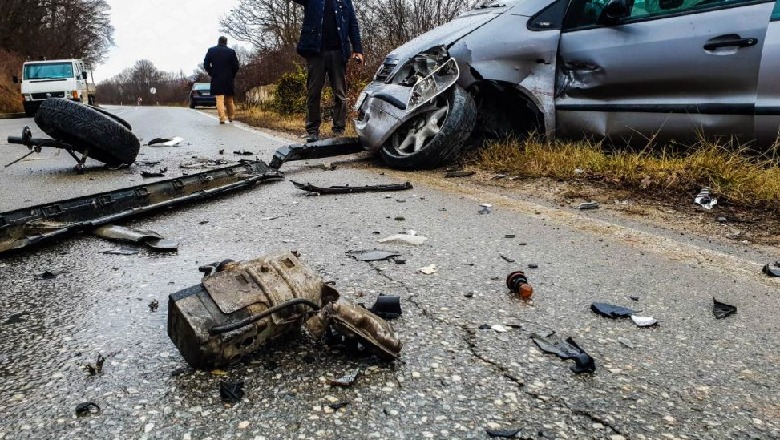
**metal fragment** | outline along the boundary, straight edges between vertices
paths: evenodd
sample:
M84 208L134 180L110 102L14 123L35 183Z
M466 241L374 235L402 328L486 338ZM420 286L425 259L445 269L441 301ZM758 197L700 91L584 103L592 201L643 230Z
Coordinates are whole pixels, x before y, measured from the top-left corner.
M298 189L312 193L323 194L345 194L369 192L389 192L413 189L412 183L408 182L401 184L370 185L362 186L348 186L350 185L341 186L321 187L315 186L309 183L304 184L292 181L293 185Z
M269 168L278 169L286 162L299 160L323 158L341 155L347 155L356 153L364 150L357 138L352 138L340 137L304 144L292 144L279 148L274 154L273 158L269 164Z

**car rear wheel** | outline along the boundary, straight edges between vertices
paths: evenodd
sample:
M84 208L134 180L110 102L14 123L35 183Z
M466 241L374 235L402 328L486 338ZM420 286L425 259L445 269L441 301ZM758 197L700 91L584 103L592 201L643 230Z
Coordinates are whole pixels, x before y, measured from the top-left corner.
M121 123L121 119L103 110L99 111L86 105L64 99L50 98L43 102L37 112L34 121L44 132L53 138L72 145L77 152L87 153L90 157L110 165L128 164L133 163L140 149L140 143L138 139L125 125Z
M459 86L455 85L447 91L437 97L432 108L417 115L397 129L384 144L380 151L383 160L393 168L406 169L418 169L433 168L450 163L457 158L475 125L476 117L476 108L472 96Z

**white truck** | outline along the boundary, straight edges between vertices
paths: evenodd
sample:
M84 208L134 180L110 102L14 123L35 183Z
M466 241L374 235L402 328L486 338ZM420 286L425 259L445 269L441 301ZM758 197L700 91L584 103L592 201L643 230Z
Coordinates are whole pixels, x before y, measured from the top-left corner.
M42 102L48 98L63 98L87 104L94 105L96 89L92 73L82 59L62 59L60 60L32 61L23 63L22 78L14 77L15 82L21 82L21 89L24 109L27 116L33 116Z

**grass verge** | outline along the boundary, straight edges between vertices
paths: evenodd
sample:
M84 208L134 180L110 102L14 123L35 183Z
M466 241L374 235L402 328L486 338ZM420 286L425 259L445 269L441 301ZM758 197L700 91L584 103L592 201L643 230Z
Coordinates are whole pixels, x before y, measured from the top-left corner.
M536 138L523 141L506 141L493 143L475 154L473 162L477 167L494 172L529 177L546 177L561 180L581 180L602 181L610 185L637 190L656 196L676 196L696 194L700 188L708 186L719 199L740 207L768 209L774 212L780 212L780 169L777 158L768 156L758 157L746 148L721 145L709 142L701 142L683 151L677 151L671 148L648 148L638 151L608 151L600 143L590 142L541 141Z
M301 135L305 134L305 114L299 114L285 115L269 110L265 110L258 107L249 107L251 108L242 109L237 112L236 119L249 125L295 135ZM323 121L321 132L322 137L332 136L329 121ZM347 123L345 136L356 136L355 130L351 123Z

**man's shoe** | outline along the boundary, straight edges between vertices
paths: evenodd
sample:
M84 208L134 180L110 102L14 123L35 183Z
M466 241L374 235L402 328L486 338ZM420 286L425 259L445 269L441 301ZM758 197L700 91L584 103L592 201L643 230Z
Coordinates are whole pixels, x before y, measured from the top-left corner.
M317 142L319 139L319 135L316 133L308 133L306 137L306 143L310 143Z

